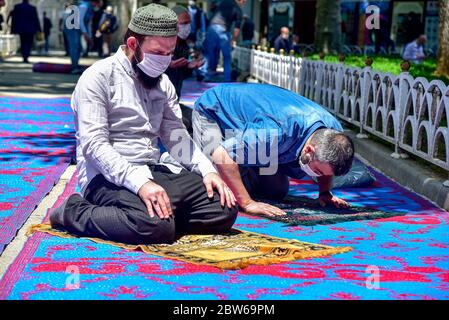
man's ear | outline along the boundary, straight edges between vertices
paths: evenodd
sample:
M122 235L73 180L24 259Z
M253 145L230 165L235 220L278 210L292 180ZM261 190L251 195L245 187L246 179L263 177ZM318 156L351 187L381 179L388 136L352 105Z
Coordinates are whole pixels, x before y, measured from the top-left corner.
M137 50L137 39L134 37L129 37L127 40L127 47L132 50L135 51Z
M310 144L309 144L305 146L304 149L304 153L306 154L310 154L310 153L314 154L315 152L315 148Z

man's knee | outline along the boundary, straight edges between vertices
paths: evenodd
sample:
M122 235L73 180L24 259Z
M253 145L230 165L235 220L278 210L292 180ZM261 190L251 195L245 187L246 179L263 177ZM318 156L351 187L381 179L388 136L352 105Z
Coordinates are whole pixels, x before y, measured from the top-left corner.
M220 198L216 193L213 203L211 203L204 208L202 213L198 213L193 219L184 220L180 219L177 220L179 234L202 234L225 233L229 231L235 223L238 213L238 207L236 206L230 208L226 206L223 208L220 203Z
M288 195L289 189L289 180L287 176L283 175L277 175L273 176L260 176L259 180L260 184L257 191L258 191L259 195L266 199L276 201L280 201L284 199Z
M280 184L276 186L274 186L270 193L266 197L270 200L280 201L284 199L288 195L289 189L289 185L284 183L285 184Z
M175 242L176 236L174 217L171 217L163 220L156 216L153 218L149 217L143 217L141 212L137 213L142 217L137 218L136 219L134 213L132 220L128 216L128 221L131 221L131 225L129 229L129 233L127 236L128 240L127 243L138 244L171 244ZM144 215L149 213L145 212Z
M236 206L234 206L230 208L226 206L223 211L223 218L224 216L223 226L224 230L222 231L228 231L231 229L235 222L237 218L239 211L238 207Z
M221 210L220 213L217 217L217 220L213 231L219 233L223 233L227 232L232 229L233 226L237 218L238 214L239 211L237 206L233 206L231 209L227 206L226 205L224 209L220 207Z

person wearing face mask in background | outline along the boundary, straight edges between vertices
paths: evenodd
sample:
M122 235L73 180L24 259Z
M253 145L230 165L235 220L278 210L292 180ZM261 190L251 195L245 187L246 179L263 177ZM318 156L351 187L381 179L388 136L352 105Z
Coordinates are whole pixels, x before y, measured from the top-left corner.
M282 48L286 54L288 54L292 48L289 36L289 30L286 26L280 29L280 34L276 39L274 43L274 47L276 52L279 53L279 52Z
M187 8L180 6L175 6L172 10L178 15L178 37L175 51L173 57L173 59L166 73L176 90L177 95L179 100L181 97L181 93L184 80L192 76L192 71L199 68L205 64L204 59L190 59L190 50L187 39L191 31L191 19ZM191 109L181 105L181 109L183 114L183 121L189 131L191 131Z
M164 73L170 64L177 40L178 16L170 9L156 3L135 10L124 39L125 45L121 46L115 55L97 62L83 73L73 93L71 105L74 112L77 142L78 180L82 195L73 194L58 208L51 212L50 219L52 226L79 236L97 237L107 240L131 244L168 244L184 234L210 234L228 232L236 220L237 211L233 194L220 177L210 161L193 142L183 124L175 88ZM177 162L168 162L161 156L159 140L163 145Z
M289 189L289 177L299 179L309 176L316 180L319 188L319 201L321 205L332 205L338 207L347 207L348 203L332 194L331 189L337 180L342 179L345 187L356 186L357 181L352 181L346 177L353 174L354 145L350 138L342 133L343 129L337 119L316 103L285 89L265 84L223 84L207 91L196 101L192 117L193 133L194 140L214 163L223 179L232 190L242 211L248 214L273 216L285 214L281 209L263 202L259 202L255 199L281 201L287 196Z

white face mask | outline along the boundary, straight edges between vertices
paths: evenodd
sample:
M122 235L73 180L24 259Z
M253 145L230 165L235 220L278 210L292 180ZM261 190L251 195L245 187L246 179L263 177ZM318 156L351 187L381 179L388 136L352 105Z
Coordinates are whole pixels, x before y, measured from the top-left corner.
M312 177L319 177L322 176L317 174L310 168L309 164L303 164L303 163L300 159L299 163L300 163L301 170L309 176Z
M151 77L156 78L162 75L166 71L170 64L172 60L172 55L168 55L168 56L152 54L148 53L144 53L143 61L136 65L146 74Z
M190 23L188 24L179 24L178 37L184 40L187 39L190 34L191 30L191 25Z

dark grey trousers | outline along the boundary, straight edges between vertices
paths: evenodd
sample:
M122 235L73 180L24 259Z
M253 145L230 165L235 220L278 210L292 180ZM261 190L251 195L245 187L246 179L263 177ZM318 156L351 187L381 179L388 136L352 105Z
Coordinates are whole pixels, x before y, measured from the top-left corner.
M289 177L281 172L279 172L273 175L259 175L259 167L246 167L240 166L239 169L242 181L246 189L250 196L260 200L266 199L274 201L280 201L284 199L288 194L289 190Z
M153 181L163 187L169 196L174 215L170 218L163 220L156 216L151 218L143 201L134 193L123 187L119 187L109 182L101 175L94 178L87 187L84 198L79 195L73 195L59 208L51 214L50 219L52 226L80 236L100 238L130 244L171 244L179 237L186 234L213 234L227 232L234 225L238 212L237 208L221 207L219 194L215 192L214 199L209 199L202 178L196 174L184 170L179 174L173 174L165 166L152 166L152 172L154 177Z

